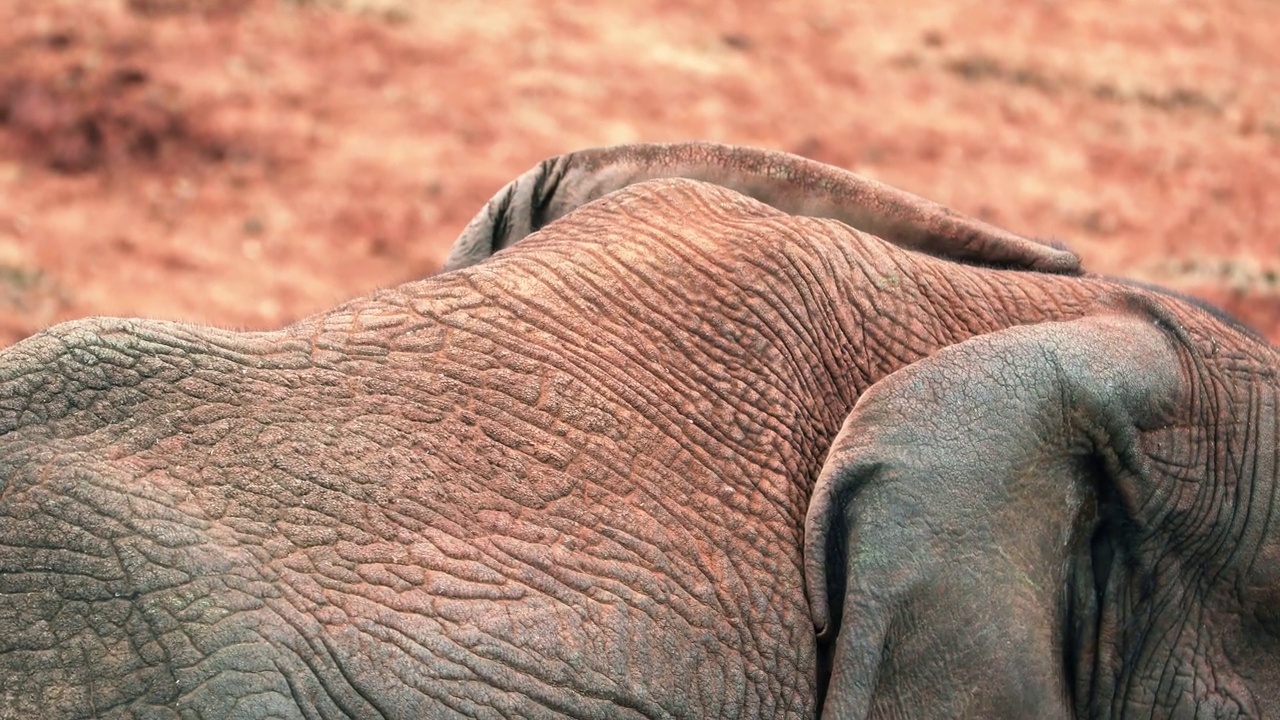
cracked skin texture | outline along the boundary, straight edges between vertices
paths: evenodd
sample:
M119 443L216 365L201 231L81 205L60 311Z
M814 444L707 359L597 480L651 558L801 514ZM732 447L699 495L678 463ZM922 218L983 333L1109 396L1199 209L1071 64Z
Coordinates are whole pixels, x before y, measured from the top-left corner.
M141 320L94 319L62 324L5 352L0 387L0 716L201 717L810 717L817 711L817 651L801 556L807 499L831 441L860 393L879 378L946 345L998 328L1114 311L1122 297L1147 293L1100 280L966 267L900 249L834 221L793 217L721 188L681 179L639 184L582 208L487 263L376 293L277 332L243 333ZM1217 322L1197 309L1182 309L1192 335Z

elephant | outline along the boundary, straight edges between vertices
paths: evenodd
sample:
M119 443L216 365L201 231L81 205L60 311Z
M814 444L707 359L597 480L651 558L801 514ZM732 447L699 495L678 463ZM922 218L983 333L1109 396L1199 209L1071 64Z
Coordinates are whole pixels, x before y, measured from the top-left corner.
M699 180L737 191L790 214L835 219L868 233L889 239L897 245L962 261L1059 273L1080 273L1080 258L1063 246L1036 242L956 212L944 206L853 173L792 154L703 142L630 145L589 149L545 160L506 186L473 219L456 240L443 266L446 271L471 266L514 244L575 209L612 192L650 179L677 178Z
M57 325L0 353L0 717L1116 717L1128 714L1240 717L1280 715L1280 547L1272 526L1277 485L1276 349L1233 323L1169 293L1084 273L1076 256L829 167L779 153L694 143L584 151L542 163L500 192L460 236L445 273L376 292L274 332L242 332L139 319L90 318Z

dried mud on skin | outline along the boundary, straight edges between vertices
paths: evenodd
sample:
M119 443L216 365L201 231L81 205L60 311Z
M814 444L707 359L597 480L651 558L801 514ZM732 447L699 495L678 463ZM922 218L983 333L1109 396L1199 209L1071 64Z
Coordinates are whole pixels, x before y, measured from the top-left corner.
M91 314L143 315L246 328L274 328L363 292L433 273L458 230L495 190L542 158L588 146L648 140L708 139L783 149L853 169L1024 233L1061 241L1082 252L1089 270L1161 284L1218 304L1277 341L1280 335L1280 50L1269 29L1280 25L1280 5L1262 0L1190 0L1173 6L1153 1L991 4L921 0L891 7L843 7L813 1L749 10L735 5L469 2L427 6L403 0L15 0L0 6L0 347L58 321Z

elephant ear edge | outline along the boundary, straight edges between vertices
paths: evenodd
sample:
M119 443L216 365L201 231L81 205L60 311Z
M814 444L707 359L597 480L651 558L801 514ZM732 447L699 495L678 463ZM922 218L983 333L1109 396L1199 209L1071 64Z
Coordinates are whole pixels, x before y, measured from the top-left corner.
M444 272L474 265L581 206L629 185L662 178L684 178L703 181L729 188L791 214L834 219L897 245L961 262L1066 274L1080 274L1080 258L1071 251L1014 234L920 197L836 167L788 153L704 142L669 144L640 144L588 149L544 160L499 191L464 229L446 257Z
M887 681L878 675L902 630L893 626L922 598L948 598L940 616L971 620L955 634L961 637L975 625L1001 629L976 635L996 635L1007 649L1027 640L998 608L1036 606L1027 588L1011 582L971 598L955 591L957 578L979 576L1027 579L1029 587L1050 586L1068 558L1005 557L1007 548L1052 547L1063 553L1075 552L1058 543L1036 543L1015 533L1074 533L1074 517L1055 517L1029 527L1008 527L991 518L1017 516L1013 499L1056 494L1060 516L1072 514L1071 493L1093 493L1097 489L1062 487L1097 482L1097 470L1115 478L1145 473L1139 432L1165 424L1188 390L1177 335L1155 308L1137 312L1011 328L967 340L887 376L864 393L833 443L813 493L805 522L804 559L806 589L829 677L820 678L826 715L862 717ZM988 712L1041 716L1064 692L1048 651L1007 662L1011 673L1040 664L1024 682L1008 682L990 689ZM955 557L941 557L933 532L942 527L978 541L958 549ZM994 651L984 674L995 675L1011 653ZM1023 634L1051 639L1051 627ZM1081 454L1097 457L1097 463L1080 466ZM938 657L944 653L921 653L913 657ZM982 636L971 651L981 653ZM1027 482L1044 484L1028 491ZM1041 596L1057 590L1040 587Z

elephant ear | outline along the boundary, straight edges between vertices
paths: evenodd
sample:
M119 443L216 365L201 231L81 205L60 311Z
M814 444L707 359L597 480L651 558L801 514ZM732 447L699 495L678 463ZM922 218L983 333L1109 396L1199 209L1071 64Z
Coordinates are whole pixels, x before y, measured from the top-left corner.
M1091 529L1108 488L1129 487L1150 472L1141 445L1142 431L1164 425L1187 389L1173 328L1152 317L1122 314L1012 328L958 343L882 379L863 394L833 443L812 497L804 529L806 586L826 668L823 717L913 716L1067 717L1067 698L1081 695L1067 666L1079 648L1066 646L1063 617L1096 614L1096 608L1069 608L1074 568L1091 563Z
M503 188L464 229L445 262L445 271L473 265L583 205L629 185L660 178L685 178L709 182L735 190L790 214L835 219L903 247L970 263L1062 273L1080 273L1080 260L1074 253L1031 240L953 211L941 205L844 170L787 153L699 142L676 144L639 144L584 150L544 161Z

